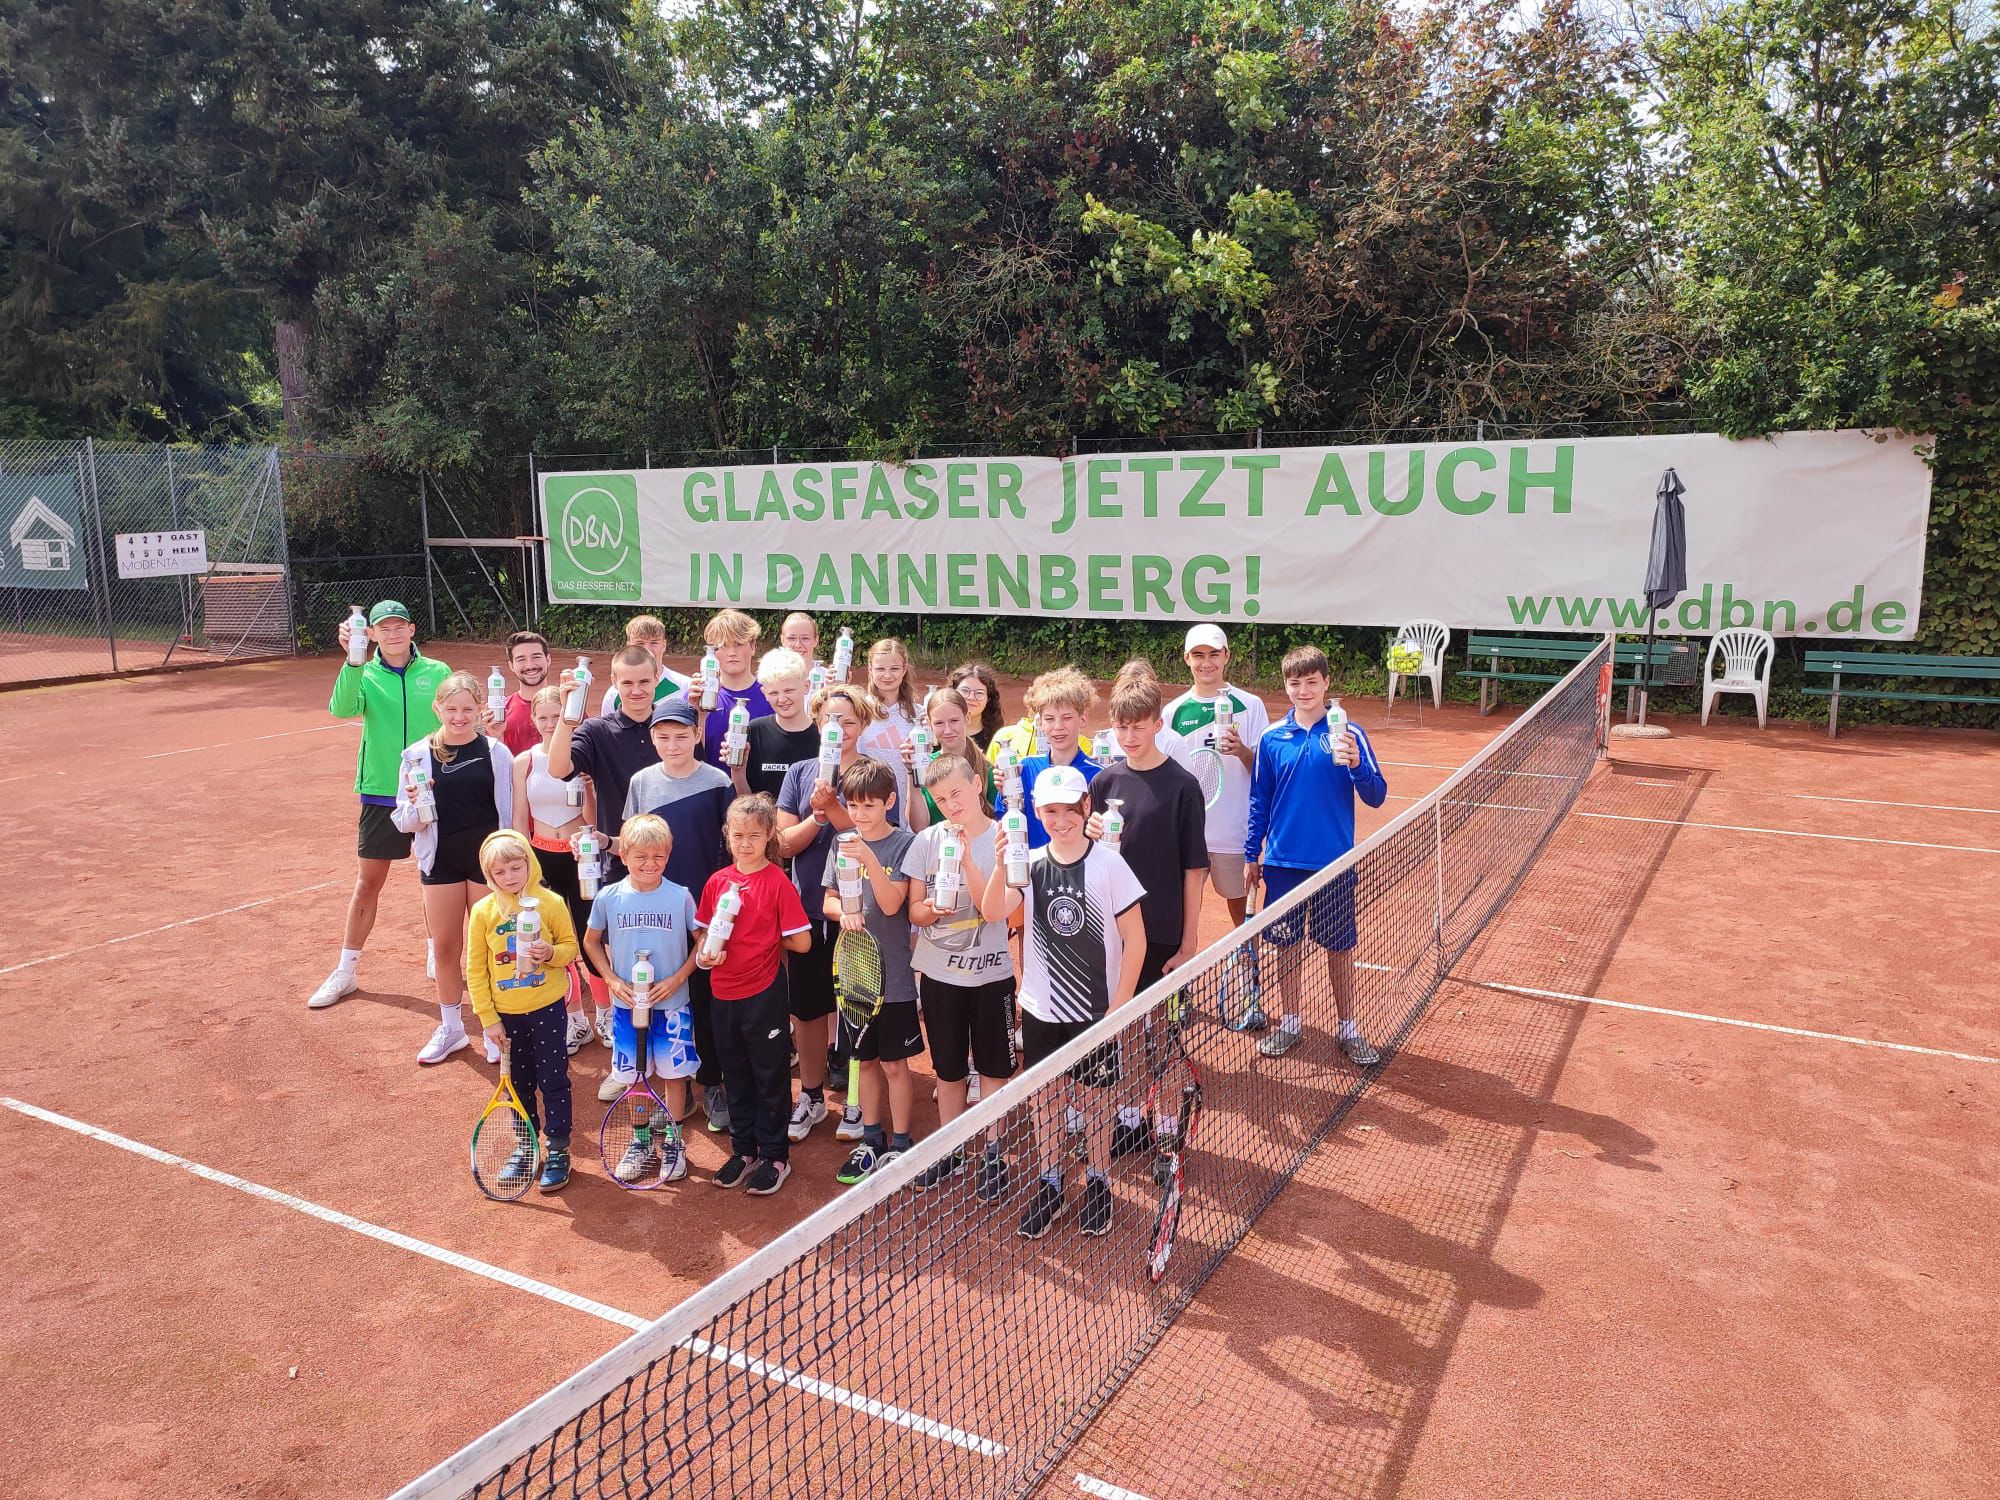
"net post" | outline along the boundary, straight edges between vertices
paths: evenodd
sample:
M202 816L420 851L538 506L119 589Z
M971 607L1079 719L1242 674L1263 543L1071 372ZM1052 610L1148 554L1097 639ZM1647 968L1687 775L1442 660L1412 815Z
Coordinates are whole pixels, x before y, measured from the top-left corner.
M1432 803L1432 830L1435 894L1434 932L1438 956L1438 968L1441 979L1446 968L1444 935L1445 885L1443 860L1442 801L1438 800Z

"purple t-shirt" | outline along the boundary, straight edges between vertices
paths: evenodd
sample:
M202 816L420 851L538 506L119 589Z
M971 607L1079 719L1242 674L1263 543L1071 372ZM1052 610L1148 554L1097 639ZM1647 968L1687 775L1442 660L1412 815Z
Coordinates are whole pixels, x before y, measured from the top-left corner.
M739 701L745 705L752 720L772 714L773 710L758 684L754 680L747 689L740 692L719 684L716 706L704 719L702 757L711 765L722 766L721 741L726 732L731 708ZM691 691L691 701L699 703L699 687Z

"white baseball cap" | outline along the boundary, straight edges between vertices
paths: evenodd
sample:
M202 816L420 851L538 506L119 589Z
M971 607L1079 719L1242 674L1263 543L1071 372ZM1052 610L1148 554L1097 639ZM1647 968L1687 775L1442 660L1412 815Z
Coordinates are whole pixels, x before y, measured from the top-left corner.
M1088 782L1081 772L1072 766L1052 766L1038 773L1033 786L1033 798L1037 807L1074 805L1081 802L1088 794Z
M1220 627L1209 622L1192 626L1186 633L1183 650L1184 654L1198 647L1204 647L1220 650L1227 650L1227 637Z

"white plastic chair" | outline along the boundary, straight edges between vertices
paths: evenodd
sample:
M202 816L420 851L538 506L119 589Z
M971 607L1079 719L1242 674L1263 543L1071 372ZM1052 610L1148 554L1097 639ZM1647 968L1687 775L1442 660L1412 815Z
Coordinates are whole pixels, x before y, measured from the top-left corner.
M1770 675L1775 653L1775 640L1769 632L1746 627L1722 630L1713 639L1705 660L1701 720L1704 727L1708 722L1713 701L1723 693L1749 694L1755 699L1759 729L1765 728ZM1722 665L1722 676L1714 675L1718 659Z
M1410 675L1429 679L1433 692L1434 707L1441 706L1442 680L1444 673L1444 659L1449 640L1449 628L1441 622L1429 619L1417 619L1401 625L1396 633L1393 644L1416 644L1422 652L1422 666L1418 672ZM1405 675L1390 671L1388 683L1388 706L1392 709L1399 685Z

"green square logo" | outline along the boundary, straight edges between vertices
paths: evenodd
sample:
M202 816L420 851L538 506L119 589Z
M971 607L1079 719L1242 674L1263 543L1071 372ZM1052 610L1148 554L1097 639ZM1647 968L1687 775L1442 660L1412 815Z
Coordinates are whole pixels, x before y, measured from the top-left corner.
M552 602L635 603L641 600L642 574L636 476L626 473L553 475L543 480L550 564L549 591Z

